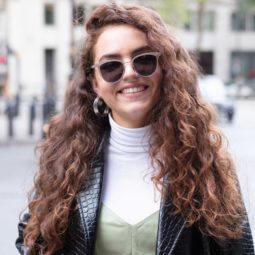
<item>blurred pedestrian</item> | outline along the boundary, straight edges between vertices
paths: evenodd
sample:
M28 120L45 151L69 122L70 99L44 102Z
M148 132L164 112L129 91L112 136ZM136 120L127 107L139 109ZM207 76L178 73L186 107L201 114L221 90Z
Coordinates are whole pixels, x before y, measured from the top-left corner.
M223 136L215 126L214 115L212 111L200 96L197 85L199 69L187 52L171 34L157 13L145 7L111 4L100 6L94 10L86 24L87 36L81 56L80 71L67 89L64 111L51 120L45 141L40 147L39 169L35 181L34 189L28 205L29 210L19 225L19 236L16 245L21 254L107 255L146 254L201 255L218 254L254 254L251 232L242 200L233 163L225 147Z
M5 112L8 122L8 134L9 138L12 138L14 135L14 119L17 115L16 114L17 112L16 103L13 99L9 99L6 103L6 107Z
M38 100L36 96L33 96L32 101L29 108L29 135L33 135L34 133L34 122L36 118L36 111Z

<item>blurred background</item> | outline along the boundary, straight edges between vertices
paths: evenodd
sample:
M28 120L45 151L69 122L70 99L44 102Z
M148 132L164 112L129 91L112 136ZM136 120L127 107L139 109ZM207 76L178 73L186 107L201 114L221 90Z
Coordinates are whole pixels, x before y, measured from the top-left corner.
M34 153L34 147L42 139L45 126L50 117L62 109L65 90L73 74L76 56L86 36L84 28L84 21L95 7L102 3L110 1L98 0L0 0L0 202L1 206L0 215L0 254L12 255L17 254L14 244L17 233L17 225L19 214L26 205L26 195L32 184L34 172L36 171L36 159ZM229 148L235 161L244 198L254 237L255 233L255 161L254 145L255 138L255 0L148 0L132 1L125 0L115 2L129 4L136 3L151 7L157 10L169 25L169 29L177 36L182 44L199 62L203 75L199 81L201 92L216 108L219 114L219 124L229 141Z

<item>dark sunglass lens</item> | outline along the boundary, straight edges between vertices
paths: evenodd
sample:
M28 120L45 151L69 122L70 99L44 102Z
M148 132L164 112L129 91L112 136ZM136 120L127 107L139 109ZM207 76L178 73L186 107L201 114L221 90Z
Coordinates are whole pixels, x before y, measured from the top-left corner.
M121 77L123 73L124 69L123 70L123 65L121 62L115 61L108 61L110 62L103 63L100 67L101 74L104 80L108 82L114 82L118 81Z
M155 55L151 55L150 54L146 55L143 55L136 58L135 59L133 65L134 63L134 67L137 73L143 76L148 76L154 73L156 69L157 65L157 58Z

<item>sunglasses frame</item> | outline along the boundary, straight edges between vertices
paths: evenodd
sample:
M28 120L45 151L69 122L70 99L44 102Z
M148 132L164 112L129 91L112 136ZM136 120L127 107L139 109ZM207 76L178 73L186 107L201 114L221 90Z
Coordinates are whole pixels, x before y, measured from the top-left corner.
M105 81L109 83L115 83L119 82L122 78L125 72L125 65L129 63L133 64L131 65L133 70L138 76L145 77L149 77L153 75L157 69L158 65L158 61L159 57L161 54L160 52L145 52L140 54L139 54L133 57L131 60L127 61L123 61L119 59L111 59L100 62L95 64L90 67L93 69L98 68L101 76L104 80ZM154 72L149 75L142 75L137 72L134 67L134 60L140 57L146 55L152 55L156 57L156 67L154 71ZM121 77L117 80L112 82L108 81L105 80L103 76L100 68L101 66L102 65L109 62L111 62L114 61L121 63L123 66L124 67L123 70Z

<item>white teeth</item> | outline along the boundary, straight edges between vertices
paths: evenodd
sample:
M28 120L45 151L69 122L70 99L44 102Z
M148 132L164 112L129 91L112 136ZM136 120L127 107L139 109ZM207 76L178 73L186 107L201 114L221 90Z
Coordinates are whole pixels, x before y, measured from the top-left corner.
M145 90L145 87L144 86L141 86L137 87L133 87L127 88L122 90L121 92L127 94L135 93Z

